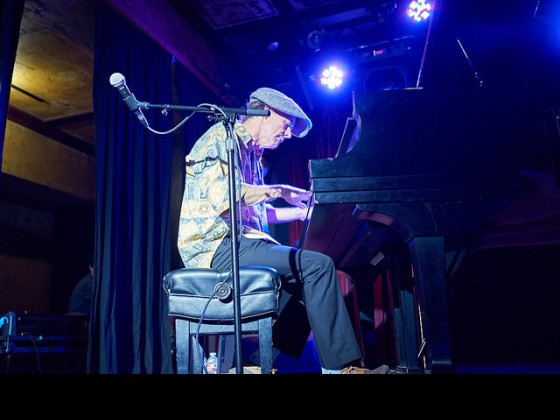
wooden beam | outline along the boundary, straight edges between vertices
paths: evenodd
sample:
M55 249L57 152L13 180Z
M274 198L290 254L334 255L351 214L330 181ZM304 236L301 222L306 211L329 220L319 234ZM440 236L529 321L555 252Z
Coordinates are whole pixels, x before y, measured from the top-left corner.
M61 143L69 147L80 151L92 157L96 154L94 145L85 142L57 128L56 125L50 122L46 123L40 119L14 106L10 105L8 109L8 119L13 122L29 129L56 142ZM68 123L74 119L83 118L83 121L89 122L93 125L93 114L89 113L85 115L65 118L65 122ZM60 119L54 122L60 124Z
M182 19L166 1L140 0L105 0L106 3L171 54L200 80L214 93L228 105L232 105L235 101L230 92L226 87L234 77L231 73L233 66L227 65L205 40L197 33L195 29ZM228 77L226 78L226 68Z

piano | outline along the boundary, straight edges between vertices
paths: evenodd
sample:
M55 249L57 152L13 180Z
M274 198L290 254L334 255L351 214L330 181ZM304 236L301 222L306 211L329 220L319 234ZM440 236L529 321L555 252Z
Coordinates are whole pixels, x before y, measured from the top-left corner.
M301 247L322 252L332 257L338 269L350 273L357 282L370 280L382 269L390 273L393 324L398 371L404 373L453 373L455 369L450 339L448 301L450 276L465 250L507 246L560 243L560 191L559 187L560 141L555 108L533 92L520 89L459 87L455 89L421 88L353 92L353 113L348 119L336 157L309 160L309 170L313 200L311 215L306 223Z

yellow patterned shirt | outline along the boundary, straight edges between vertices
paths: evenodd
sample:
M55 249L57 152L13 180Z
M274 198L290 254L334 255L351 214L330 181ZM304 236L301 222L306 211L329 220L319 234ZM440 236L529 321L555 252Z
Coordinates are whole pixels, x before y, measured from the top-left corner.
M224 125L220 122L212 126L199 138L186 158L186 170L185 185L180 216L178 238L178 248L185 267L210 267L215 252L222 240L230 232L229 203L228 150L227 134ZM243 203L243 197L250 185L263 185L263 168L260 160L262 150L254 146L253 140L245 128L239 121L234 124L234 136L237 140L239 162L237 166L242 179L235 182L237 199ZM268 233L268 225L266 213L266 201L249 206L242 205L238 214L243 220L242 234L249 237L265 239L277 243Z

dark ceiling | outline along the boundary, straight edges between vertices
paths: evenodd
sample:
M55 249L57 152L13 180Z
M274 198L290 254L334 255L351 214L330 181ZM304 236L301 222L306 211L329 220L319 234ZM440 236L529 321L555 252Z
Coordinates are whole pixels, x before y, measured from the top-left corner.
M251 89L258 85L274 85L285 90L301 93L302 89L311 89L317 80L318 70L332 59L347 63L346 72L349 76L360 77L374 66L384 66L388 59L405 67L418 60L425 44L427 24L412 24L406 15L406 8L410 1L362 0L263 0L242 2L193 0L186 2L182 0L168 0L172 7L192 25L230 63L243 70L244 81L232 80L232 86ZM374 57L373 51L383 52Z
M522 71L527 62L534 61L534 51L542 47L542 35L558 13L558 0L524 0L516 2L501 0L478 0L464 1L436 0L432 22L415 23L405 14L411 0L266 0L245 1L168 0L169 4L202 35L204 39L243 75L239 79L228 81L235 93L244 97L258 85L274 86L301 100L305 98L308 108L313 108L319 101L316 91L320 69L334 59L341 63L347 76L346 91L424 86L429 83L452 84L462 79L474 84L503 78L502 73Z

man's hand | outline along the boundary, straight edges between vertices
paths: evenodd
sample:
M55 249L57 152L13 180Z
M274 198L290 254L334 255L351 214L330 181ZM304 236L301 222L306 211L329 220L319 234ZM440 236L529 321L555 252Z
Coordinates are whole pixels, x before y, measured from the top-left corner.
M280 185L281 189L281 197L288 203L296 207L301 208L306 208L312 193L309 191L288 185Z

